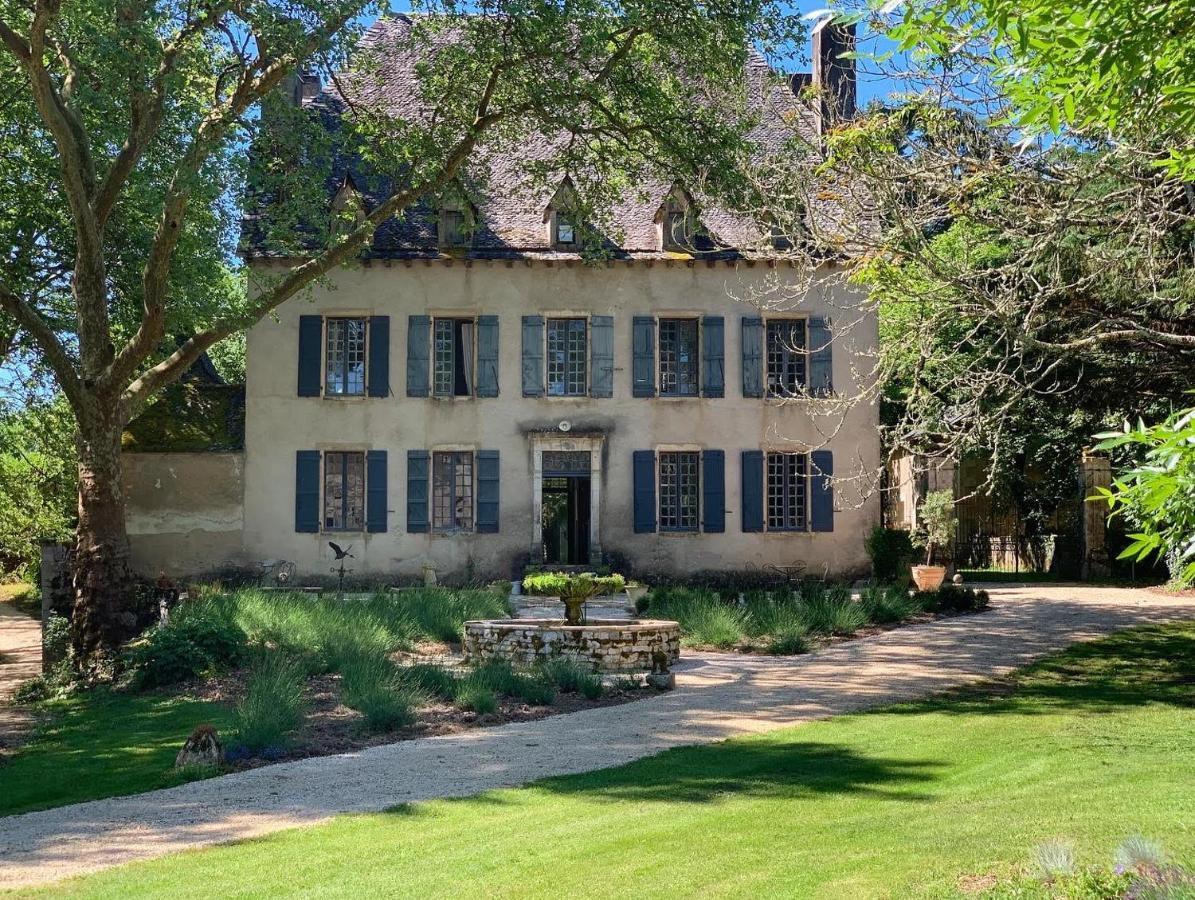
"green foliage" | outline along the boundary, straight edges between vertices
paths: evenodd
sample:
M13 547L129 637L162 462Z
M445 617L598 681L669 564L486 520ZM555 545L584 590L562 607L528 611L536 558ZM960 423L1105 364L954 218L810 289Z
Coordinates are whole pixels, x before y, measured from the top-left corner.
M917 592L914 596L914 602L928 610L949 614L979 612L989 608L990 598L986 590L977 590L972 587L943 583L937 591Z
M949 547L954 539L957 525L953 493L950 489L927 492L919 508L918 517L920 525L919 535L923 542L927 552L926 565L933 565L934 552L937 548Z
M371 732L386 732L411 724L414 720L415 694L406 688L404 679L394 664L384 655L363 648L361 652L344 657L338 670L341 675L341 693L344 704L363 714L365 727Z
M1144 450L1142 461L1121 472L1110 489L1099 488L1093 501L1107 501L1113 517L1124 517L1138 530L1129 535L1131 542L1119 556L1143 561L1150 557L1165 558L1173 578L1182 585L1195 585L1195 409L1187 409L1152 427L1139 422L1136 427L1126 424L1122 431L1101 434L1097 449L1110 450L1123 448Z
M210 614L209 610L182 609L166 623L152 627L124 652L124 664L131 670L138 686L147 689L185 681L210 671L234 666L243 658L246 642L245 632L235 623Z
M402 685L414 694L442 700L451 700L458 695L458 679L446 669L440 666L429 664L415 664L399 668L399 675Z
M292 734L302 723L306 704L303 692L306 674L300 661L279 652L266 652L258 656L249 672L245 695L237 705L234 718L235 742L253 752L284 747Z
M572 661L564 658L554 658L543 664L541 668L544 678L558 690L567 693L579 693L588 699L596 699L602 695L604 689L601 677Z
M559 596L562 600L575 598L588 599L594 596L620 593L625 590L625 579L622 575L614 574L602 576L591 573L572 574L559 572L542 572L528 575L524 578L523 588L528 594L540 596Z
M878 624L894 624L905 620L921 611L921 604L915 599L909 596L908 590L902 585L869 587L862 592L860 600L869 621Z
M456 704L460 709L473 711L480 715L491 714L498 710L498 699L494 690L482 684L469 682L462 685L456 695Z
M30 581L36 578L41 542L68 542L72 533L76 511L76 469L73 436L74 430L69 408L61 398L48 402L39 399L25 406L12 406L0 396L0 576L13 572Z
M770 653L778 655L795 655L807 652L810 648L808 636L808 630L804 623L799 620L795 620L791 623L783 625L774 630L768 637L767 648Z
M903 529L895 529L876 526L867 537L865 546L872 563L873 575L878 581L889 582L907 580L909 575L909 568L915 556L915 551L910 533Z
M803 592L800 604L800 615L808 631L817 635L851 635L868 622L867 611L863 605L852 599L848 590L844 586L819 587Z
M1195 171L1195 150L1189 137L1195 133L1195 93L1191 88L1191 73L1195 65L1195 50L1190 39L1191 6L1189 2L1138 3L1133 0L952 0L946 3L918 2L903 3L904 19L890 34L898 43L898 52L911 51L939 61L974 50L977 39L987 41L991 71L1010 99L1015 123L1029 131L1058 133L1065 126L1115 134L1157 133L1166 150L1164 161L1174 175L1189 178Z
M526 672L518 671L507 662L500 660L489 660L473 668L461 680L460 690L464 691L476 687L482 687L500 695L515 697L531 705L549 705L554 697L554 689L542 671L534 670Z

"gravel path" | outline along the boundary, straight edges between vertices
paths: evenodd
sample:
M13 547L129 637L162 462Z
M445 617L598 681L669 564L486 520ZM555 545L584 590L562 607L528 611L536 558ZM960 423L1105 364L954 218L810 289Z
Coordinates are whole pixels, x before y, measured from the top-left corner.
M41 670L41 630L39 621L28 616L10 604L0 602L0 755L6 749L16 747L34 720L28 711L10 702L13 693L22 682L39 674Z
M404 802L475 794L488 789L520 785L539 778L618 765L678 745L704 743L930 694L954 685L1006 672L1056 649L1131 625L1195 617L1195 600L1132 590L1056 586L998 588L990 612L907 627L792 659L715 655L689 656L678 668L678 690L649 700L505 726L376 747L361 752L276 765L137 796L110 799L0 819L0 885L16 886L40 883L175 851L317 822L339 813L381 810Z

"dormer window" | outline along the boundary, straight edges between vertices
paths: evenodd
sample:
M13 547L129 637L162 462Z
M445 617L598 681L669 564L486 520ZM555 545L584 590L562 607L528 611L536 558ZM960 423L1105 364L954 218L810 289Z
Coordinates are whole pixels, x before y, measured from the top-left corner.
M689 225L687 213L680 211L670 211L665 214L663 237L663 249L675 251L685 251L691 246Z
M440 219L440 246L452 248L466 247L470 243L466 214L460 209L442 209Z
M363 223L365 218L364 204L360 193L354 183L351 176L347 176L333 198L331 206L332 216L330 231L333 238L338 238L345 236Z
M568 246L576 245L576 235L574 223L571 218L561 213L557 213L555 219L555 243L559 245Z
M661 250L676 252L690 252L694 249L695 214L692 202L687 192L678 185L674 185L655 216L659 229Z

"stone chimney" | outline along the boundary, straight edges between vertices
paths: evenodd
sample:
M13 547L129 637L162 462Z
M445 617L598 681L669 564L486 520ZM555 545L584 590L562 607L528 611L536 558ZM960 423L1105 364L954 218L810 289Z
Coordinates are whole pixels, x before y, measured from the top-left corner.
M821 99L818 105L819 130L824 133L837 123L853 118L856 111L856 70L854 58L841 58L843 54L853 52L855 48L855 24L841 25L833 24L829 18L823 18L815 27L812 34L812 85Z

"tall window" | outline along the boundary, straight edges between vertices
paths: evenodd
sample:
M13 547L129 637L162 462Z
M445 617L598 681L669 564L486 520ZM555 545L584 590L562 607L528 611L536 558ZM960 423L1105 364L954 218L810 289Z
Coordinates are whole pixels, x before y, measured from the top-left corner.
M441 223L440 242L443 247L464 247L470 243L470 236L467 230L467 221L464 211L449 209L441 210Z
M787 397L799 394L806 384L806 342L805 321L801 319L768 321L766 332L767 382L769 396Z
M365 489L365 471L364 452L325 452L324 457L324 530L361 531L364 526Z
M561 212L555 213L555 243L566 247L570 247L576 243L576 232L574 223L571 217Z
M660 319L659 326L660 393L663 396L697 396L699 392L698 339L698 323L696 319Z
M474 527L474 470L473 453L466 451L438 452L433 454L432 500L433 518L433 529L441 532L462 531L472 531Z
M435 396L472 396L474 392L474 321L470 320L437 318L434 322L434 373L433 392Z
M660 452L659 457L659 526L661 531L698 531L699 486L699 454L695 452Z
M587 392L587 320L578 319L547 319L547 392L549 396L584 396Z
M771 452L767 454L767 526L769 530L805 530L807 521L808 479L808 458L806 454Z
M325 394L337 396L362 396L365 392L366 336L366 320L362 318L327 318L326 324Z

